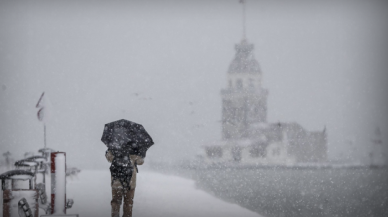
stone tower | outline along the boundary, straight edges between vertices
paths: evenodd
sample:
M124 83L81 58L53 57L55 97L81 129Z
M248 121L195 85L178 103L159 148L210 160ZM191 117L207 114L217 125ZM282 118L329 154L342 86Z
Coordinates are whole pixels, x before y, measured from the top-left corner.
M222 102L222 140L228 140L241 139L249 137L248 130L252 125L256 125L267 121L267 99L268 91L262 88L261 79L262 81L262 73L258 62L254 57L253 53L254 45L247 42L244 38L239 44L235 45L236 54L228 69L227 78L228 85L226 89L221 90Z

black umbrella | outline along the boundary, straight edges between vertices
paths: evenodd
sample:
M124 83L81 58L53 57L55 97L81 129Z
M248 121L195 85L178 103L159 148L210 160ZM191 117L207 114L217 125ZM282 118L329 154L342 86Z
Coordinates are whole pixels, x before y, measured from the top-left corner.
M101 140L109 149L117 153L124 153L128 152L132 154L140 156L144 158L146 156L146 152L154 143L150 135L146 131L142 125L123 119L116 121L106 124L104 130Z

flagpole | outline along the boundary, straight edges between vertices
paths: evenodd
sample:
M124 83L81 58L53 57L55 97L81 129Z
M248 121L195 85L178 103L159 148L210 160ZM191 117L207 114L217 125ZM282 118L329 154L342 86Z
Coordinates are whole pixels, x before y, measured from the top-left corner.
M243 39L246 40L246 20L245 22L246 18L245 5L245 0L242 1L243 7Z
M243 33L243 39L245 42L246 38L246 5L245 7L246 1L244 0L239 0L239 3L243 4L242 5L242 13L243 11L242 17Z
M43 92L37 103L36 108L38 108L39 109L37 115L39 121L43 122L44 126L44 148L47 148L46 130L46 126L45 122L47 121L48 117L47 117L49 110L49 103L45 96L45 92Z
M48 147L46 145L46 126L44 123L44 148Z

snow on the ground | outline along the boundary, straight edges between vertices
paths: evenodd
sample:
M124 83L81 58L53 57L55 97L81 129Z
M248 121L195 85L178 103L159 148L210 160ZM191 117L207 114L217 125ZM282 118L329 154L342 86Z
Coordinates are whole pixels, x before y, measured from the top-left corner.
M234 217L238 216L247 217L261 217L258 214L236 205L225 202L201 190L196 189L194 181L176 176L170 176L144 170L137 174L137 185L135 195L133 216L138 217ZM109 217L111 208L110 203L111 198L110 173L108 169L105 171L87 171L83 170L77 177L68 178L67 185L67 198L74 198L74 204L72 208L66 212L69 214L79 214L80 217L101 217L99 216ZM122 209L120 213L122 216Z

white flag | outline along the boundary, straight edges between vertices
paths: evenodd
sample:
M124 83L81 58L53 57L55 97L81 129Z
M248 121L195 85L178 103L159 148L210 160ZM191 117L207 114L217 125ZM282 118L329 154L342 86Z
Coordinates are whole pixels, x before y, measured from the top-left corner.
M43 92L36 106L36 108L39 108L39 110L37 114L38 120L42 122L47 123L50 117L51 113L51 104L49 100L48 99L47 95L45 95L45 92Z

